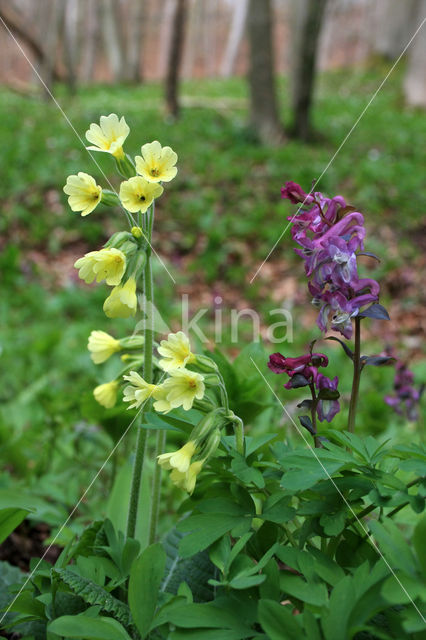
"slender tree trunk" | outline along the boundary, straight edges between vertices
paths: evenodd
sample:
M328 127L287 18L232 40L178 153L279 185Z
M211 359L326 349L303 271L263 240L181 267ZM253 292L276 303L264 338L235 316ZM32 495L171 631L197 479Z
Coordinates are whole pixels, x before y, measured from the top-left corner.
M178 81L183 51L186 11L187 7L186 0L176 0L176 5L175 14L173 20L173 25L171 42L169 51L168 66L166 80L166 109L168 114L177 119L179 113L178 90Z
M119 13L119 6L115 0L102 0L101 12L101 16L103 20L103 33L105 49L109 61L110 67L114 81L121 81L126 75L124 67L125 60L124 51L124 45L120 29Z
M35 33L34 26L30 20L25 16L8 0L0 0L0 16L3 20L14 36L21 40L30 50L35 59L36 64L40 67L43 80L46 81L43 75L43 69L46 65L46 62L49 55L46 39L42 40ZM56 80L62 80L64 75L55 56L49 65L51 69L48 80L52 77Z
M292 79L293 132L296 137L303 140L308 140L311 135L310 111L312 102L316 71L317 47L326 0L298 0L296 7L297 12L295 21L293 54Z
M55 76L54 71L56 62L58 58L58 44L60 37L60 33L63 28L64 22L64 17L65 5L59 0L49 0L46 6L47 12L44 25L45 33L44 44L46 55L40 67L40 74L45 84L45 98L50 100L50 93Z
M141 80L142 76L141 67L141 60L143 36L142 35L144 0L130 0L129 11L129 24L127 50L127 57L126 72L127 78L130 82L137 83Z
M395 60L402 52L412 35L415 28L416 17L419 1L417 0L404 0L403 2L392 0L376 0L375 7L376 11L375 28L373 34L373 49L377 54L381 55L390 60Z
M279 145L284 139L283 129L279 120L274 73L272 34L272 9L271 0L250 0L248 18L248 33L250 48L249 72L248 76L250 91L250 123L261 143Z
M77 82L77 78L79 58L78 28L79 12L79 0L67 0L65 7L64 32L64 58L67 69L68 81L68 86L71 93L75 93Z
M221 66L221 75L224 77L230 77L234 70L238 52L244 34L248 5L248 0L240 0L235 3L230 30Z
M404 81L404 92L406 101L410 106L421 107L426 107L426 75L425 71L426 53L426 22L419 31L410 47L408 54L408 62L407 69ZM420 0L417 13L417 23L414 32L422 23L426 18L426 0Z
M99 9L98 0L85 0L85 14L86 18L84 24L83 55L82 72L81 77L83 82L87 84L93 80L95 68L96 54L99 44L99 31L98 27L99 19Z

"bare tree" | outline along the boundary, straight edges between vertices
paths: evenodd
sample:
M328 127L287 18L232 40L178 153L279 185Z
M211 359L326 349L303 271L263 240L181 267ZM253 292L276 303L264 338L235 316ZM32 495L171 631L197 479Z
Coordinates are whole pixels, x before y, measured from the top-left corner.
M44 81L49 87L52 80L64 80L64 74L60 66L55 54L52 60L50 56L49 43L37 36L33 27L32 21L17 9L10 0L0 0L0 16L10 31L26 45L30 50L35 59L36 63L39 67ZM44 77L44 71L47 65L49 69L48 77ZM56 33L56 26L57 22L55 21L54 35Z
M317 46L326 3L326 0L299 0L295 6L296 13L294 23L293 35L292 88L293 130L294 135L303 140L309 139L311 132L310 112L313 96L316 71L317 53Z
M142 33L144 0L130 0L129 7L129 23L127 47L126 78L131 82L138 83L142 77L141 63L142 45L143 40Z
M104 39L105 50L109 61L110 67L114 81L118 81L126 77L124 66L125 62L123 37L121 32L120 7L116 0L102 0L101 15L103 19L103 27L102 31Z
M74 93L76 89L80 47L78 41L79 27L78 23L79 19L79 0L67 0L65 6L64 29L64 57L67 68L68 76L68 85L71 92Z
M426 107L426 76L425 71L426 49L426 25L423 25L413 42L409 50L407 70L404 81L404 90L406 102L411 106L422 107ZM426 19L426 0L419 0L416 14L417 18L417 29Z
M233 73L238 52L244 34L248 5L248 0L240 0L234 4L234 8L231 25L227 42L221 65L221 75L225 77L230 77Z
M166 103L166 110L172 117L177 118L179 114L178 89L178 81L183 51L186 12L187 6L186 0L176 0L176 6L173 21L172 35L169 52L165 91Z
M267 144L278 144L282 142L284 137L283 129L279 120L274 73L274 65L272 39L272 11L271 0L250 0L248 18L248 33L250 46L249 67L249 72L248 76L250 92L250 123L260 141Z
M98 0L85 0L85 15L82 60L82 81L89 84L93 79L95 67L96 54L98 47L99 31L98 27L99 23L99 9Z
M400 55L410 39L415 29L418 5L418 0L405 0L402 2L395 2L395 0L376 0L375 5L375 27L372 33L373 39L373 48L375 52L390 60L394 60Z

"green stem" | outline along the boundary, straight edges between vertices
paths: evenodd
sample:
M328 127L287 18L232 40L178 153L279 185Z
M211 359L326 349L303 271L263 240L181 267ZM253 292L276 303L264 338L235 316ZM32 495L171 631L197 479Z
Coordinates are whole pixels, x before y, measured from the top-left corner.
M141 413L136 446L136 453L132 481L129 509L127 528L127 537L134 537L136 528L137 517L139 498L144 461L147 439L147 430L141 427L144 412L142 409ZM153 289L151 259L151 240L154 212L154 206L153 204L151 215L148 214L148 236L149 242L146 248L146 262L144 272L144 305L146 310L149 304L153 304ZM147 383L152 383L153 330L153 326L145 322L144 337L144 378ZM150 312L144 315L152 320L152 313Z
M244 455L244 426L242 420L237 416L233 415L230 411L229 405L229 401L225 383L224 379L218 367L217 366L216 371L220 381L220 389L222 401L224 405L225 410L227 414L232 414L233 416L232 421L236 442L236 448L238 452L242 455Z
M355 339L353 359L353 379L348 420L348 432L354 433L355 429L356 413L359 391L360 379L361 373L360 360L361 338L361 318L357 316L355 319Z
M161 480L162 470L159 464L156 463L156 457L155 459L155 465L153 481L151 506L149 534L149 544L153 544L156 540L157 526L159 515L161 488ZM166 437L166 430L160 430L157 432L156 447L156 455L160 455L165 451Z

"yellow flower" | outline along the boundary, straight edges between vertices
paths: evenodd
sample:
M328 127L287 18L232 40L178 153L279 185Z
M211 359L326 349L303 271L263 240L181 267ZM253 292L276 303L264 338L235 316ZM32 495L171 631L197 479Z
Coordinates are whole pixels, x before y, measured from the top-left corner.
M174 166L177 161L177 155L169 146L163 147L157 140L142 146L141 150L142 156L135 156L136 171L150 182L167 182L172 180L177 174L177 168Z
M167 400L173 409L182 406L184 410L190 410L195 399L202 399L205 389L204 378L201 374L193 372L183 368L170 371L170 377L163 383L163 387L168 391Z
M191 464L186 472L181 472L177 469L175 469L171 472L170 477L173 483L180 488L186 491L191 495L194 491L197 477L201 470L204 462L204 460L199 460L201 461L196 461Z
M91 332L88 341L88 349L91 353L91 359L96 365L104 362L112 355L121 350L120 342L104 331L96 330Z
M119 194L120 200L125 209L132 213L140 212L145 213L155 198L159 197L163 192L164 190L162 186L157 184L152 184L140 176L135 176L121 183Z
M158 353L162 356L164 356L159 362L159 366L165 371L169 371L185 367L185 365L195 361L195 355L191 353L189 340L185 334L181 331L174 334L169 334L167 340L162 340L158 349Z
M135 371L131 371L128 375L123 376L126 381L130 382L130 384L124 388L124 393L123 400L126 402L133 402L129 405L128 409L140 407L149 397L153 395L156 385L148 383Z
M167 413L173 408L167 398L169 392L167 388L164 387L164 385L157 385L153 393L154 400L153 406L156 412Z
M72 175L68 176L66 184L62 189L69 197L68 202L71 209L76 212L81 211L81 216L87 216L94 210L99 203L102 197L102 189L95 181L93 177L84 172L80 172L76 175Z
M100 125L92 123L89 129L85 134L88 141L93 144L86 149L109 153L119 159L124 157L122 146L130 131L124 117L119 120L117 115L113 113L108 116L100 116Z
M94 389L93 394L97 402L106 408L112 408L116 404L118 387L119 385L118 381L112 381L107 383L99 385Z
M134 277L130 277L124 285L118 285L113 288L111 293L105 301L103 307L105 314L110 318L125 318L135 315L137 307L136 285L136 281Z
M158 456L158 463L162 468L167 470L176 469L183 474L189 469L192 457L196 450L196 445L194 441L190 440L182 447L178 450L170 453L166 453Z
M118 249L112 248L106 248L98 251L93 251L86 254L75 262L74 267L79 269L79 277L87 283L91 283L96 277L96 283L105 279L107 284L111 286L115 286L119 284L124 274L126 267L126 258L124 253Z

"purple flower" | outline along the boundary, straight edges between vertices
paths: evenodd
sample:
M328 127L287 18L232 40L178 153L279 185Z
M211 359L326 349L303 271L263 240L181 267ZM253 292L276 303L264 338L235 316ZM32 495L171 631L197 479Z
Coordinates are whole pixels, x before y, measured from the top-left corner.
M302 203L306 203L310 204L314 199L312 195L306 194L300 186L296 183L292 181L288 181L285 185L281 190L282 197L290 200L294 204Z
M394 387L395 395L385 397L385 402L390 406L400 415L404 416L411 421L416 421L418 418L418 406L422 395L423 387L416 389L414 386L414 375L412 371L408 369L407 365L400 360L397 360L396 367L396 372L394 382Z
M317 405L317 411L318 419L322 422L325 420L330 422L340 410L340 405L338 399L320 399ZM338 382L338 378L337 376L332 380L322 374L318 374L316 384L318 391L325 389L333 391L337 391Z

